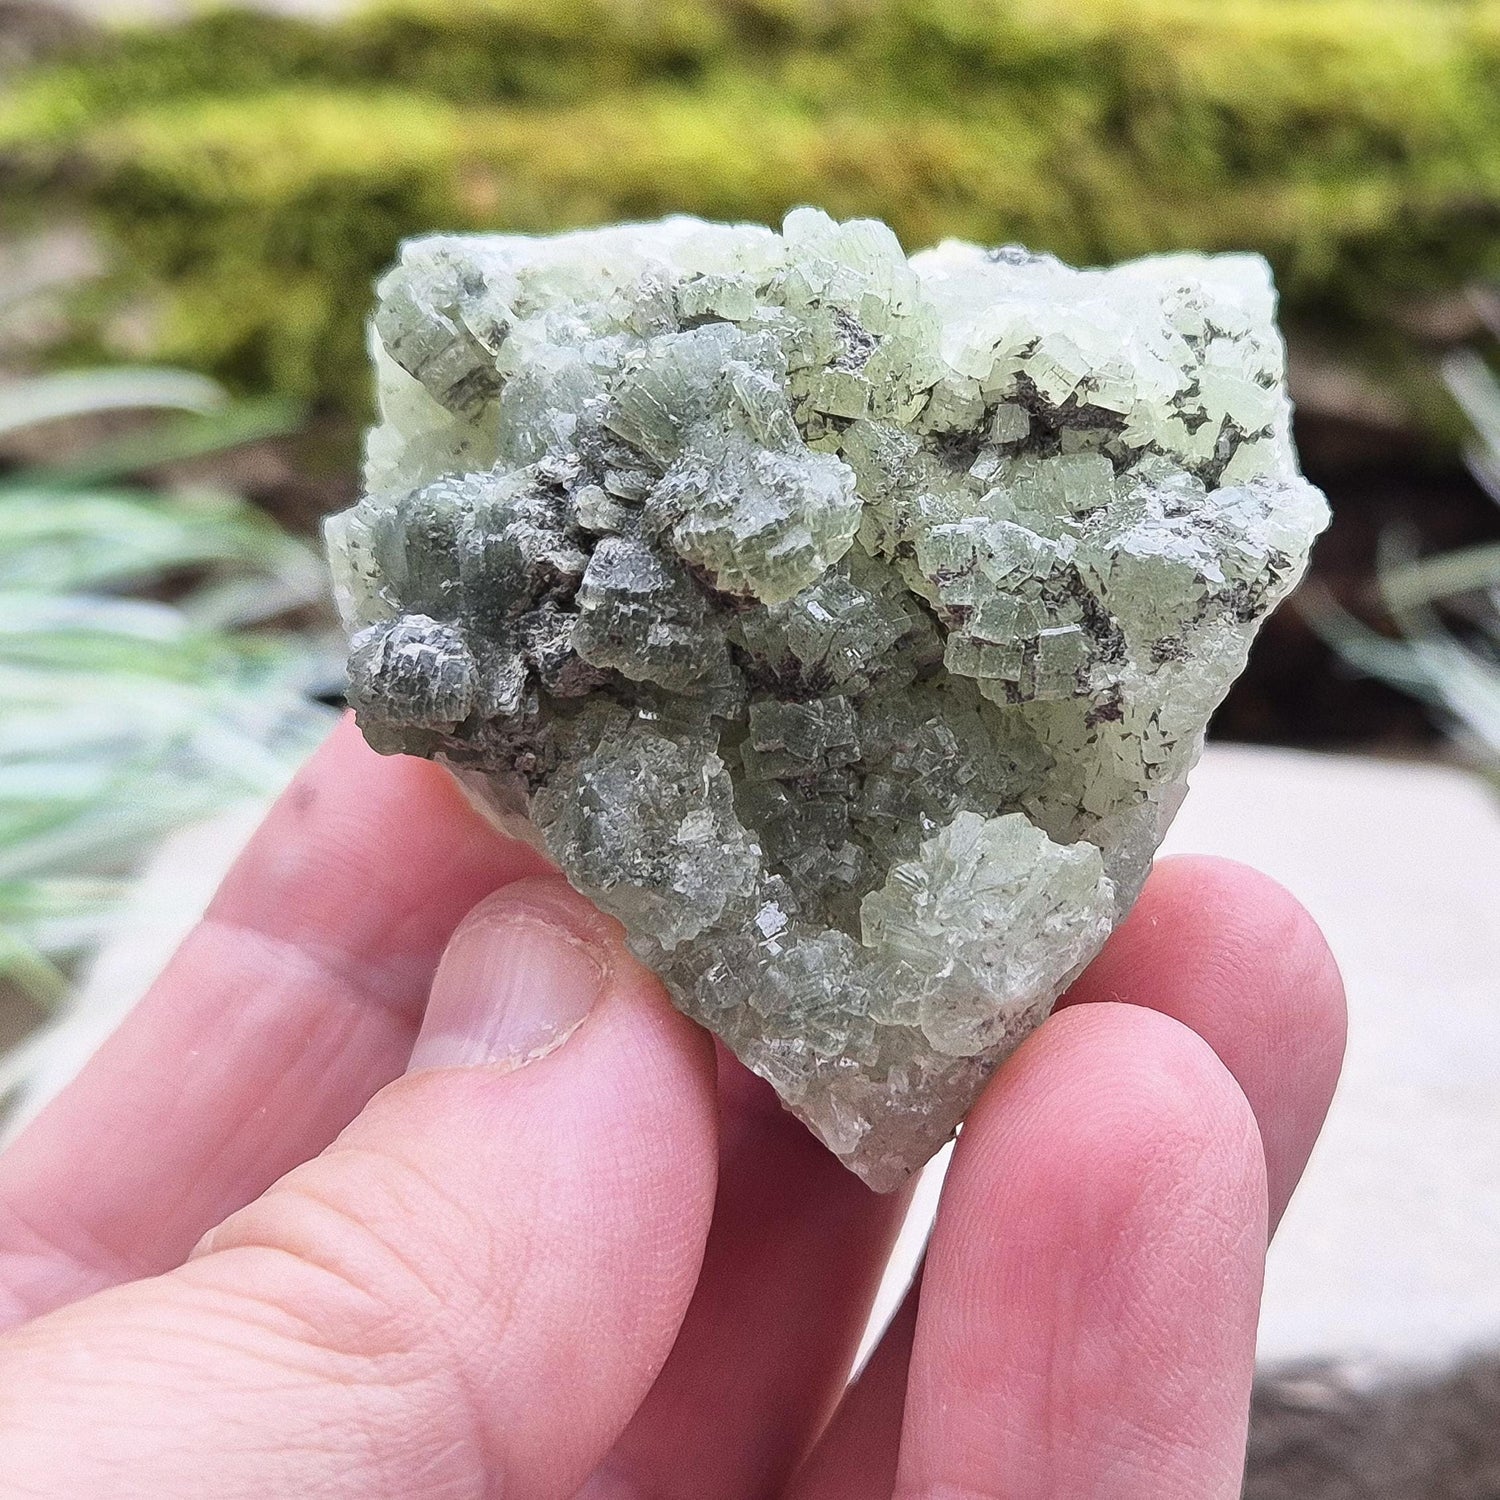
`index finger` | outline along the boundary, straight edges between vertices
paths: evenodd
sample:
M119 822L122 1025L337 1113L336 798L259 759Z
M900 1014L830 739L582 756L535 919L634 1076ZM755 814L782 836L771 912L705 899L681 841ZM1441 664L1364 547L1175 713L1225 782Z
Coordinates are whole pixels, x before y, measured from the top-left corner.
M404 1069L438 959L454 926L485 894L546 866L534 851L497 835L466 803L447 773L424 761L376 756L346 718L291 783L230 872L209 908L156 984L87 1066L0 1157L0 1327L121 1281L162 1271L182 1261L202 1234L329 1143L376 1091Z

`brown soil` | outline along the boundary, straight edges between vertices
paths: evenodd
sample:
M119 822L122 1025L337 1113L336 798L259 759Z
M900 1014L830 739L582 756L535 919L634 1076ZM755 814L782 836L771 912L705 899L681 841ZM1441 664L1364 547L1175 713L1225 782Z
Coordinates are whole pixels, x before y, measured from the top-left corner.
M1306 417L1298 422L1297 435L1307 476L1327 492L1333 511L1333 523L1314 549L1311 574L1302 597L1319 590L1363 618L1379 624L1371 582L1382 536L1400 534L1422 555L1500 538L1500 510L1451 455L1435 455L1405 437L1336 421ZM1435 745L1440 733L1425 711L1404 694L1349 672L1312 629L1296 598L1266 622L1246 669L1215 718L1211 731L1220 739L1327 748L1412 750Z
M1331 1366L1311 1367L1261 1378L1254 1396L1244 1500L1500 1500L1500 1362L1493 1357L1471 1360L1452 1372L1389 1381L1369 1380L1358 1371Z

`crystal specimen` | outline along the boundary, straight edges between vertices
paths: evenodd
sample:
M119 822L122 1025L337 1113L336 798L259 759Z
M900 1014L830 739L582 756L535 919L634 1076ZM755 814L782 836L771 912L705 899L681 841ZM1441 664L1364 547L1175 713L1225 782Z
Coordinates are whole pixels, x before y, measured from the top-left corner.
M991 1072L1091 958L1134 900L1199 749L1206 719L1242 666L1256 624L1294 583L1327 513L1321 495L1297 476L1269 271L1256 257L1169 256L1084 272L1043 256L950 243L908 259L885 226L802 209L777 231L680 219L545 238L458 235L413 241L384 282L373 332L383 417L368 444L368 497L328 525L339 599L352 638L349 697L373 746L445 761L503 826L542 847L577 887L617 918L683 1010L719 1034L845 1162L877 1188L892 1188L948 1138Z

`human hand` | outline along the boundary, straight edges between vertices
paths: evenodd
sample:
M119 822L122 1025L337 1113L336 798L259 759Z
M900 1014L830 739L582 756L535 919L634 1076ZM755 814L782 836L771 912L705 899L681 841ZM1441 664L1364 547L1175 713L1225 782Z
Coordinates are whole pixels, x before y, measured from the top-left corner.
M601 918L526 851L491 834L432 765L374 757L346 722L284 795L163 978L76 1081L0 1159L0 1489L19 1500L387 1500L647 1500L982 1500L1210 1500L1238 1495L1265 1237L1299 1176L1331 1095L1344 1042L1341 983L1307 914L1266 878L1219 860L1164 861L1132 916L1060 1008L993 1080L958 1142L922 1277L857 1384L839 1397L904 1201L872 1195L668 1003Z

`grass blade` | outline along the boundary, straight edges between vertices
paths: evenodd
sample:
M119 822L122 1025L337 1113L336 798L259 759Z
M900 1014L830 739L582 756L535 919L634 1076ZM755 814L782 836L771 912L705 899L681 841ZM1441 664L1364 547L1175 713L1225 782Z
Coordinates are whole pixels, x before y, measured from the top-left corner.
M227 398L218 383L191 372L168 369L104 369L69 372L33 378L0 391L0 437L48 422L111 411L160 409L208 412L222 405Z

